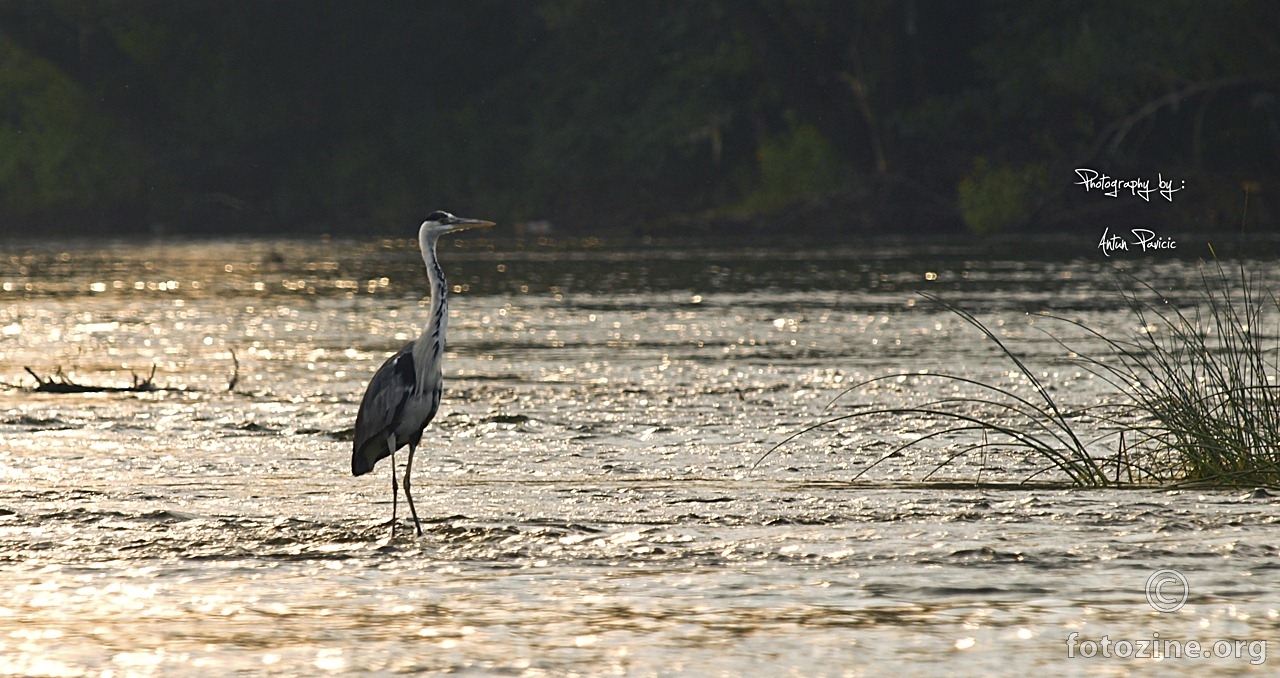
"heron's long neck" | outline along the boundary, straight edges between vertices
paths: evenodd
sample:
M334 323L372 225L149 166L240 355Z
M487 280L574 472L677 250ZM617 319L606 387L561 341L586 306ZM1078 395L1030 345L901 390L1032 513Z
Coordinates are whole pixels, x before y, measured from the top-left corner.
M421 250L430 285L430 305L428 321L415 347L414 353L415 363L419 366L417 370L420 379L428 376L429 370L425 368L430 365L435 373L439 374L441 358L443 353L448 316L447 297L448 291L446 279L437 259L435 248L436 244L435 238L420 240Z

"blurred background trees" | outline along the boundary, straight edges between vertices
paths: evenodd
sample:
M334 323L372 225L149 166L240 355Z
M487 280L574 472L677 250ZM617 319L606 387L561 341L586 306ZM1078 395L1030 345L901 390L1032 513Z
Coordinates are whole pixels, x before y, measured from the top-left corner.
M826 234L947 230L976 232L1151 225L1174 229L1275 229L1280 180L1280 6L1269 0L1130 2L1074 0L710 0L695 2L568 0L458 2L298 0L0 0L0 234L30 234L33 228L75 234L179 233L396 232L436 207L515 223L542 218L577 233L755 232L784 229ZM1081 166L1116 177L1187 182L1174 199L1103 198L1074 184Z

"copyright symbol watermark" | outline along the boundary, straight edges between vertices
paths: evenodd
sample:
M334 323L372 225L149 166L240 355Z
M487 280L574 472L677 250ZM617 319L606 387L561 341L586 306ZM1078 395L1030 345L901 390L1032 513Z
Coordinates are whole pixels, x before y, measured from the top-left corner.
M1189 596L1189 583L1185 576L1176 570L1163 569L1153 573L1146 581L1145 588L1145 594L1147 601L1152 608L1162 613L1169 613L1177 611L1185 605Z

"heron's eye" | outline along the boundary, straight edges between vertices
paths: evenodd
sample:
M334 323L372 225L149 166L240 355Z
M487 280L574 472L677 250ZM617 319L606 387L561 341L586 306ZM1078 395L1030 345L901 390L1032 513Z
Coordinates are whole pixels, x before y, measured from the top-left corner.
M449 213L441 211L435 211L426 217L426 221L439 222L443 223L454 218Z

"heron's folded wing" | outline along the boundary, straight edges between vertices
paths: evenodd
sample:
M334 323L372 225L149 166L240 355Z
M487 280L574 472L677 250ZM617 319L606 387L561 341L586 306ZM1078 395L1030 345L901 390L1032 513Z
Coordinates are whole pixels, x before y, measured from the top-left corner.
M364 394L357 417L352 456L352 472L356 477L372 470L376 462L392 453L388 445L388 435L398 425L400 415L414 385L415 376L412 351L413 342L409 342L396 354L383 363L370 382Z

